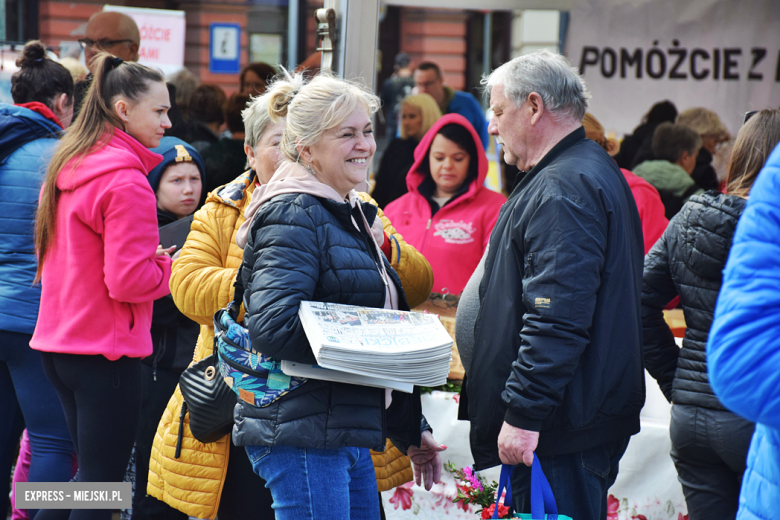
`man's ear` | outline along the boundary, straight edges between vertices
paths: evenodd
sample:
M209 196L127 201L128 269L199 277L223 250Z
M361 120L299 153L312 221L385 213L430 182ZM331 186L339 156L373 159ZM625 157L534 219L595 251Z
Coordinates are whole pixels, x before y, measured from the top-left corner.
M531 92L528 97L528 106L532 113L531 118L531 124L534 125L539 121L544 111L544 104L542 99L540 95L535 92Z
M139 59L139 44L134 42L133 42L129 44L129 48L131 55L134 56L134 59L130 61L138 61Z

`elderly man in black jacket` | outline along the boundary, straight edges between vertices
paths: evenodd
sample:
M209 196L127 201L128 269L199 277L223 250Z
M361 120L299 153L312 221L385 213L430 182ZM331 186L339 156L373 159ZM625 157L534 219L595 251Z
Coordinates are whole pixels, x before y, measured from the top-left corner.
M479 294L464 294L463 299L477 298L478 306L472 332L474 348L466 385L472 451L478 470L502 463L516 465L511 480L516 510L529 512L530 468L535 452L557 498L560 513L582 520L606 518L607 491L617 476L618 464L631 436L640 430L639 413L645 398L640 305L643 250L641 223L631 191L616 164L598 144L586 138L581 122L589 99L583 80L563 56L543 51L514 59L500 67L485 80L494 113L489 130L503 145L505 160L525 173L502 208L483 261L484 270L478 269L467 288Z

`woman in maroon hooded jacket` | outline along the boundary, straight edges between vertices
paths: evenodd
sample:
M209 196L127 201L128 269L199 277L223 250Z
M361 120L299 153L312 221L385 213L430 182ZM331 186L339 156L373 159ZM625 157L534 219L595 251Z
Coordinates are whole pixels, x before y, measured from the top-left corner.
M407 176L408 193L387 206L385 212L400 233L429 260L434 272L433 291L439 293L460 294L480 260L486 247L501 206L506 197L483 186L488 170L488 163L478 135L472 126L464 117L457 114L448 114L441 118L425 135L415 151L415 161Z

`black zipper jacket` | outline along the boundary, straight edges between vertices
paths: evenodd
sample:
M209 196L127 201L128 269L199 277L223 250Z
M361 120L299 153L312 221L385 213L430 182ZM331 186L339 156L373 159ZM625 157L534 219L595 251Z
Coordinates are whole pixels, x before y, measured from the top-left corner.
M475 346L467 383L468 415L471 422L471 448L478 470L500 464L496 443L503 421L523 429L541 432L537 453L547 455L577 452L639 432L639 413L646 399L642 358L640 303L643 245L640 220L631 191L616 164L599 145L586 138L582 126L563 139L518 183L501 211L492 235L479 292L480 310L475 326Z

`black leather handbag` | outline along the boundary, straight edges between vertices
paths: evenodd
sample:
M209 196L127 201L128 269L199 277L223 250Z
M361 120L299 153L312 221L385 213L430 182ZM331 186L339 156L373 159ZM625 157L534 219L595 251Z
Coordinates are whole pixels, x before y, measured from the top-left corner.
M233 423L233 411L237 400L236 395L228 386L220 375L216 356L212 354L189 367L183 372L180 378L180 387L183 397L181 420L189 411L189 425L193 435L198 441L205 443L214 442L223 437L231 431ZM180 439L183 432L183 419L180 423ZM180 451L180 440L177 444L177 458Z
M183 398L175 456L180 457L185 415L189 412L189 425L194 438L203 443L212 443L230 433L234 422L233 413L238 397L224 381L220 372L216 347L217 343L215 337L213 353L187 368L181 375L179 385ZM235 284L235 297L227 308L237 315L243 298L244 289L240 282L241 270L239 268Z

